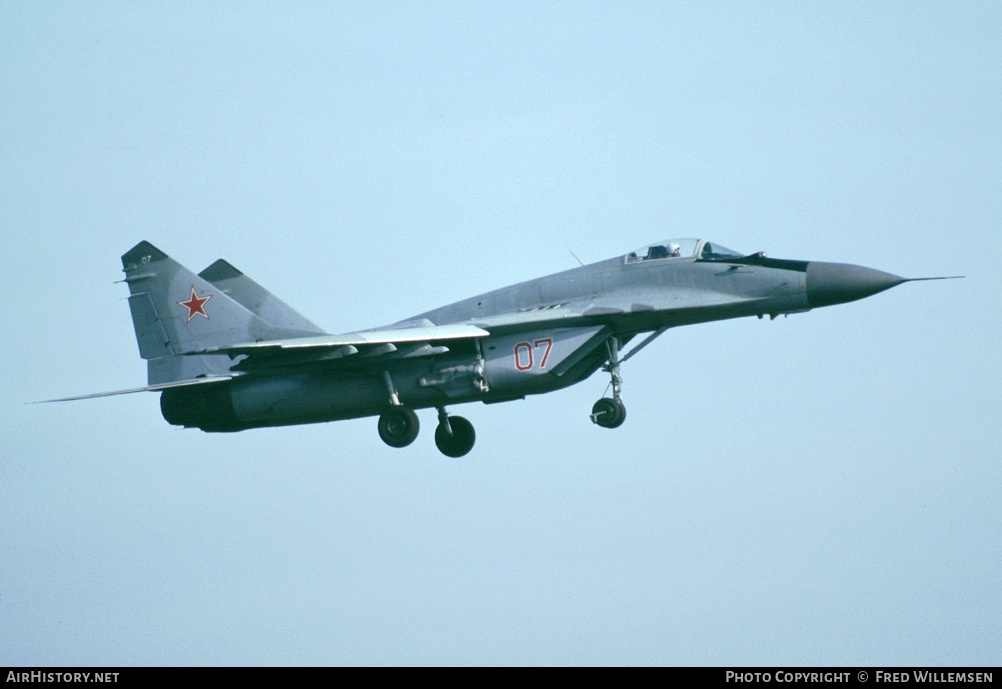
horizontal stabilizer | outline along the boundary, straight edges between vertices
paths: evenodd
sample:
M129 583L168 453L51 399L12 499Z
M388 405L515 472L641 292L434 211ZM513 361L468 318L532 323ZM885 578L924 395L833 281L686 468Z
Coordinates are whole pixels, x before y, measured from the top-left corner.
M89 394L85 395L34 402L35 403L46 403L72 401L144 392L155 392L175 388L224 382L233 379L236 375L230 376L220 376L206 377L182 381L175 381L138 388Z

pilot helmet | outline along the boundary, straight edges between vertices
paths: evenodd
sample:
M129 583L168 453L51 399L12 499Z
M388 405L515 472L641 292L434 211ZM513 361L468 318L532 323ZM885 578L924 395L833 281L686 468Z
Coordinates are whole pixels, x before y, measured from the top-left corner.
M669 255L678 255L680 247L678 243L673 242L670 243L668 248L669 250Z

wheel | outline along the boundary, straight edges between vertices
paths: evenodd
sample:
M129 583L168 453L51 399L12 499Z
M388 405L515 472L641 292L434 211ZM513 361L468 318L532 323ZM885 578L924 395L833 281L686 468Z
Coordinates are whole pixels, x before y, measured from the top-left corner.
M414 411L405 407L395 407L381 414L378 423L378 430L380 437L384 442L392 447L401 448L411 444L417 437L419 430L419 420Z
M447 456L455 458L461 457L470 452L475 442L475 430L472 424L462 416L449 416L448 421L452 431L451 436L447 431L445 425L440 423L435 432L435 442L440 451Z
M591 416L592 421L598 425L605 428L617 428L622 425L626 417L626 409L622 402L616 399L610 398L602 398L593 405Z

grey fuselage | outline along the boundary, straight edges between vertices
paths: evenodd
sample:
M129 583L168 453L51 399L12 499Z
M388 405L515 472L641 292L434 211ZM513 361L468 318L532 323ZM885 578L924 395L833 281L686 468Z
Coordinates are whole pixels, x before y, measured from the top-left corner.
M164 391L161 404L165 418L172 423L215 431L234 431L257 427L311 423L381 414L397 402L415 410L476 401L501 402L552 391L584 380L609 360L611 353L639 334L696 323L741 317L786 314L861 298L901 283L903 278L853 265L770 259L761 254L712 258L670 257L646 260L630 254L495 290L415 316L391 327L473 324L490 333L486 338L428 343L434 355L411 356L406 350L379 357L355 357L335 362L312 362L257 371L203 391L189 388Z
M506 324L512 322L518 327L530 320L555 323L601 323L610 327L621 337L655 329L744 316L795 312L809 309L806 286L807 262L761 259L756 263L741 264L699 260L695 258L675 258L627 263L622 256L524 282L480 295L419 315L413 320L426 319L437 325L461 322Z

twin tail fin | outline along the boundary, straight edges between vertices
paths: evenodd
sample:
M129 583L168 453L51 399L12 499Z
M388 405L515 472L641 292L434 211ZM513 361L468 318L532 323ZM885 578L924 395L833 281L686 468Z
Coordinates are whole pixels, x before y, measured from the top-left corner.
M230 375L230 367L234 362L226 355L185 355L190 352L235 344L324 334L321 329L225 261L217 261L199 274L193 273L150 243L142 241L122 256L125 281L130 288L129 304L141 357L148 361L148 379L150 386L205 377Z

